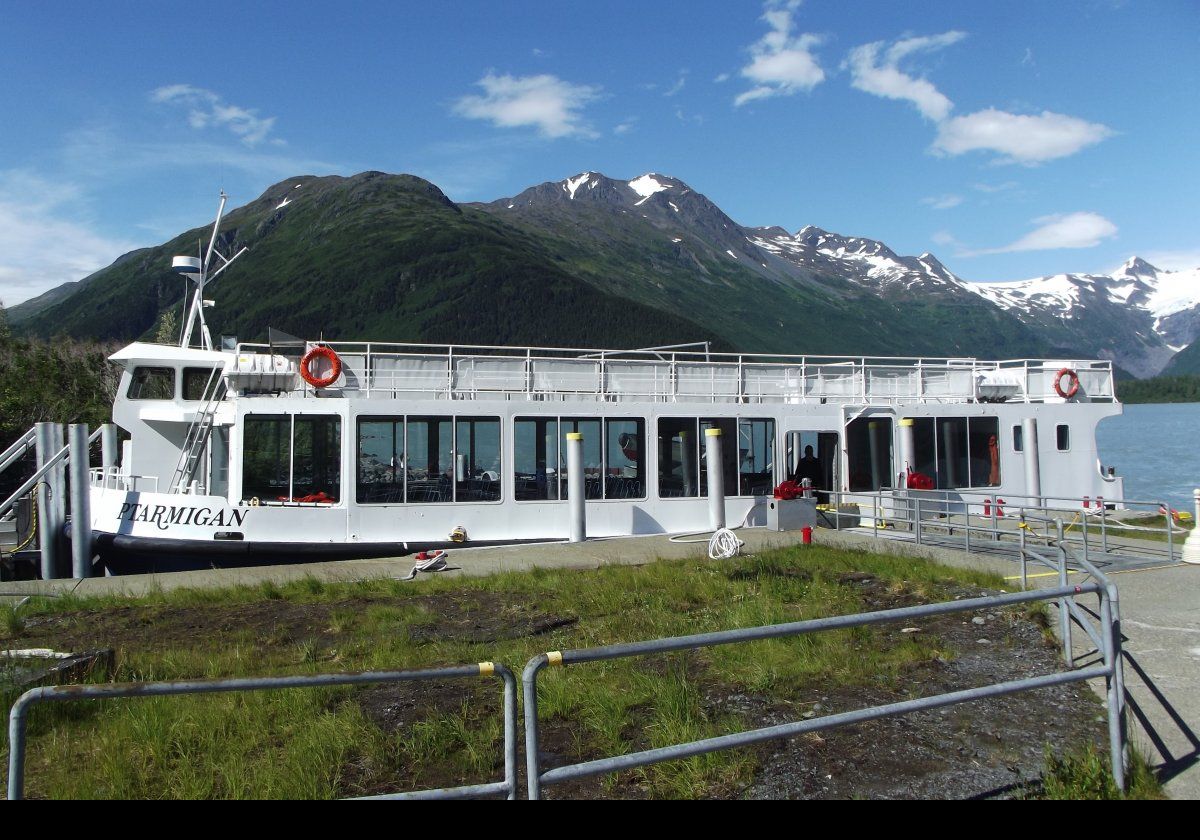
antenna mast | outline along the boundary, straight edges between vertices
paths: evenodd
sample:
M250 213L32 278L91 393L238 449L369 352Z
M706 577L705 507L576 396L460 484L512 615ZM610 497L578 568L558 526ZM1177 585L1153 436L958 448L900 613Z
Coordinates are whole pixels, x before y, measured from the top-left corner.
M231 258L226 258L216 248L220 224L228 197L222 189L220 193L220 202L207 251L203 257L176 256L172 259L172 268L197 284L181 337L180 346L185 348L191 346L193 331L199 325L200 341L201 347L206 350L212 350L212 340L204 315L204 309L213 305L213 301L204 300L205 285L213 280L248 249L244 247ZM220 258L222 265L215 271L211 271L213 256Z

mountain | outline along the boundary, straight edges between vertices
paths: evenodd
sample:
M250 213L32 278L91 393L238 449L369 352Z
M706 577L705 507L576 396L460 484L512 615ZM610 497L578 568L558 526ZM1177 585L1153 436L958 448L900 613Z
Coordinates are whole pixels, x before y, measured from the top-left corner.
M810 225L792 234L780 227L747 228L730 219L716 204L678 179L651 172L625 182L592 172L534 186L515 196L485 203L454 204L435 185L414 176L366 172L349 178L301 176L280 183L226 217L220 234L224 249L251 248L212 288L218 306L208 315L215 331L261 340L268 325L301 335L367 340L619 346L649 346L708 339L723 348L768 353L1037 357L1105 357L1141 376L1156 373L1200 332L1196 273L1165 273L1136 258L1114 275L1062 275L1006 284L977 284L959 278L930 253L903 257L876 240L836 234ZM153 334L163 315L181 303L185 283L170 270L170 256L192 252L208 231L199 227L159 246L131 252L100 272L8 310L13 327L32 335L128 340Z
M480 212L455 205L433 184L412 176L366 172L349 178L300 176L274 185L255 201L228 214L221 227L220 243L226 254L248 245L250 250L210 287L218 305L207 315L215 333L235 334L244 340L264 340L268 325L311 338L324 334L354 340L606 346L643 346L651 333L667 343L721 338L681 313L669 313L608 293L567 274L538 242ZM153 333L164 312L179 308L185 282L169 269L172 255L192 253L209 231L197 227L157 247L137 250L82 283L67 297L25 316L14 306L14 326L31 335L130 340Z
M574 177L529 188L518 195L475 206L532 235L544 239L565 267L588 282L669 311L685 312L720 331L734 346L746 351L897 355L970 355L982 346L999 355L1034 355L1047 344L1019 320L963 290L929 296L882 293L879 285L847 271L847 263L824 255L806 245L803 237L817 229L808 228L793 237L780 228L745 228L731 219L712 202L680 180L651 172L629 181L616 180L590 171ZM926 266L917 259L901 264L905 273L941 288L948 273L932 258Z
M1200 270L1164 272L1134 256L1112 275L1064 274L1011 283L970 284L972 290L1034 327L1068 337L1073 346L1088 347L1101 357L1110 358L1139 377L1161 373L1177 352L1200 339Z

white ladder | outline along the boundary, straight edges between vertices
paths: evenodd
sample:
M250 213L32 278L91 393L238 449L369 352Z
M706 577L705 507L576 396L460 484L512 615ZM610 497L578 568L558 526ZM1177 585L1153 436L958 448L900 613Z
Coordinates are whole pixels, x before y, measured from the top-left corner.
M181 456L170 484L170 492L178 494L187 492L201 464L211 433L217 409L224 399L227 390L220 368L214 368L204 390L205 403L188 430L181 452Z

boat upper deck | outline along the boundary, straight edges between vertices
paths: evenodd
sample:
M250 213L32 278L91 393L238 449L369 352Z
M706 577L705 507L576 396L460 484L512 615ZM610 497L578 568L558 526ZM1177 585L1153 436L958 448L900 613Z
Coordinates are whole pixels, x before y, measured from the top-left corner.
M985 361L969 358L907 358L709 353L674 349L620 350L338 342L327 342L341 360L344 373L330 389L348 397L472 400L492 399L627 402L687 402L821 404L831 402L866 405L984 402L1063 403L1056 387L1060 370L1069 369L1078 374L1077 402L1115 402L1112 364L1105 360L1017 360ZM255 366L268 378L283 350L277 346L244 343L237 346L237 364L225 374L244 382L243 393L254 393ZM297 385L281 392L288 397L311 396L314 390L296 376ZM291 354L295 360L302 351L296 347Z

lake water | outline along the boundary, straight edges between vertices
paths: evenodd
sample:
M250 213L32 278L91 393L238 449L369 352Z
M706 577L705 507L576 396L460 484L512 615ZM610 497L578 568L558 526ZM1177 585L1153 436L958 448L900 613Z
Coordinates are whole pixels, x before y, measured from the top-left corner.
M1097 441L1102 464L1115 466L1119 475L1124 476L1125 497L1131 499L1168 500L1175 509L1193 511L1192 490L1200 485L1200 403L1125 405L1125 415L1104 420L1097 429Z

